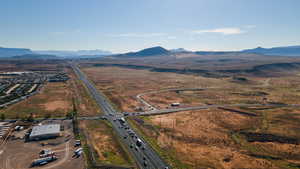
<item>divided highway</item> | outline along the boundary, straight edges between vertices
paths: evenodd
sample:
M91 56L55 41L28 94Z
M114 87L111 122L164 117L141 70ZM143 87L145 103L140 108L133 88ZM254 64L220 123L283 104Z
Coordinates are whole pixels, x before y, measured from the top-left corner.
M134 131L124 118L120 116L117 112L102 93L95 88L93 84L89 81L85 75L78 67L78 66L71 62L71 66L78 77L85 85L91 95L95 100L98 105L103 111L106 116L108 121L111 123L113 128L130 152L135 160L139 168L146 169L168 169L169 167L160 157L150 146L146 141L139 136L139 134L134 132ZM137 144L138 141L142 144Z

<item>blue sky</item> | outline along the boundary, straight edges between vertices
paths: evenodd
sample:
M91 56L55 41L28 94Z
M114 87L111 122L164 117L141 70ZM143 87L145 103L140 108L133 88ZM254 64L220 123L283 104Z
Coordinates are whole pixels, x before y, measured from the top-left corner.
M0 0L0 46L7 47L17 47L30 48L36 50L68 50L91 49L102 49L117 52L125 52L159 45L169 49L182 47L191 50L234 50L261 46L266 47L292 45L300 45L300 0L294 0Z

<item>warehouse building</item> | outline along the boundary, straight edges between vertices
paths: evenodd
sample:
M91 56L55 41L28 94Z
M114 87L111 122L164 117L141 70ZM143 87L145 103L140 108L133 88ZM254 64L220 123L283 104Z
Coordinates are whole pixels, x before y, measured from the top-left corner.
M41 140L46 139L55 138L60 136L60 124L49 124L51 125L46 125L34 126L31 133L30 132L29 139L32 140Z

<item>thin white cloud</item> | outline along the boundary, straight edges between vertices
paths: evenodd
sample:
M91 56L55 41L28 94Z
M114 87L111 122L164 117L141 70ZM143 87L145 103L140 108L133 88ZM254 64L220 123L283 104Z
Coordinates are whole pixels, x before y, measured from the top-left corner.
M56 35L61 35L70 34L74 34L81 33L81 30L77 29L73 30L67 31L61 31L51 32L51 34Z
M246 25L245 28L250 29L256 28L256 25Z
M175 36L167 36L167 39L174 40L172 39L177 39L177 37Z
M108 35L111 37L119 37L134 38L144 38L159 37L165 36L168 34L162 33L125 33L123 34L118 34Z
M235 28L231 27L233 28L218 28L214 29L200 30L196 30L192 31L193 34L197 34L212 33L216 33L226 35L228 35L241 34L246 32L244 31L239 28Z

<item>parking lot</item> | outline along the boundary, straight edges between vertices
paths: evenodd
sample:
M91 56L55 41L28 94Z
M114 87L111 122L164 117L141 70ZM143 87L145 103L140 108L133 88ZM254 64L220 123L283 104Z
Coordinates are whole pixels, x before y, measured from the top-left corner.
M24 135L31 127L27 128L23 130L13 132L10 137L5 144L0 147L0 169L23 169L30 168L33 161L40 158L40 152L43 150L49 150L54 153L57 159L48 163L43 164L35 166L33 168L52 169L56 169L60 168L67 169L84 169L84 160L82 155L78 156L74 156L74 151L80 147L74 147L75 141L74 136L72 132L72 124L70 120L56 120L54 121L45 121L41 123L46 124L61 124L61 136L53 139L49 139L37 141L33 141L25 142Z

